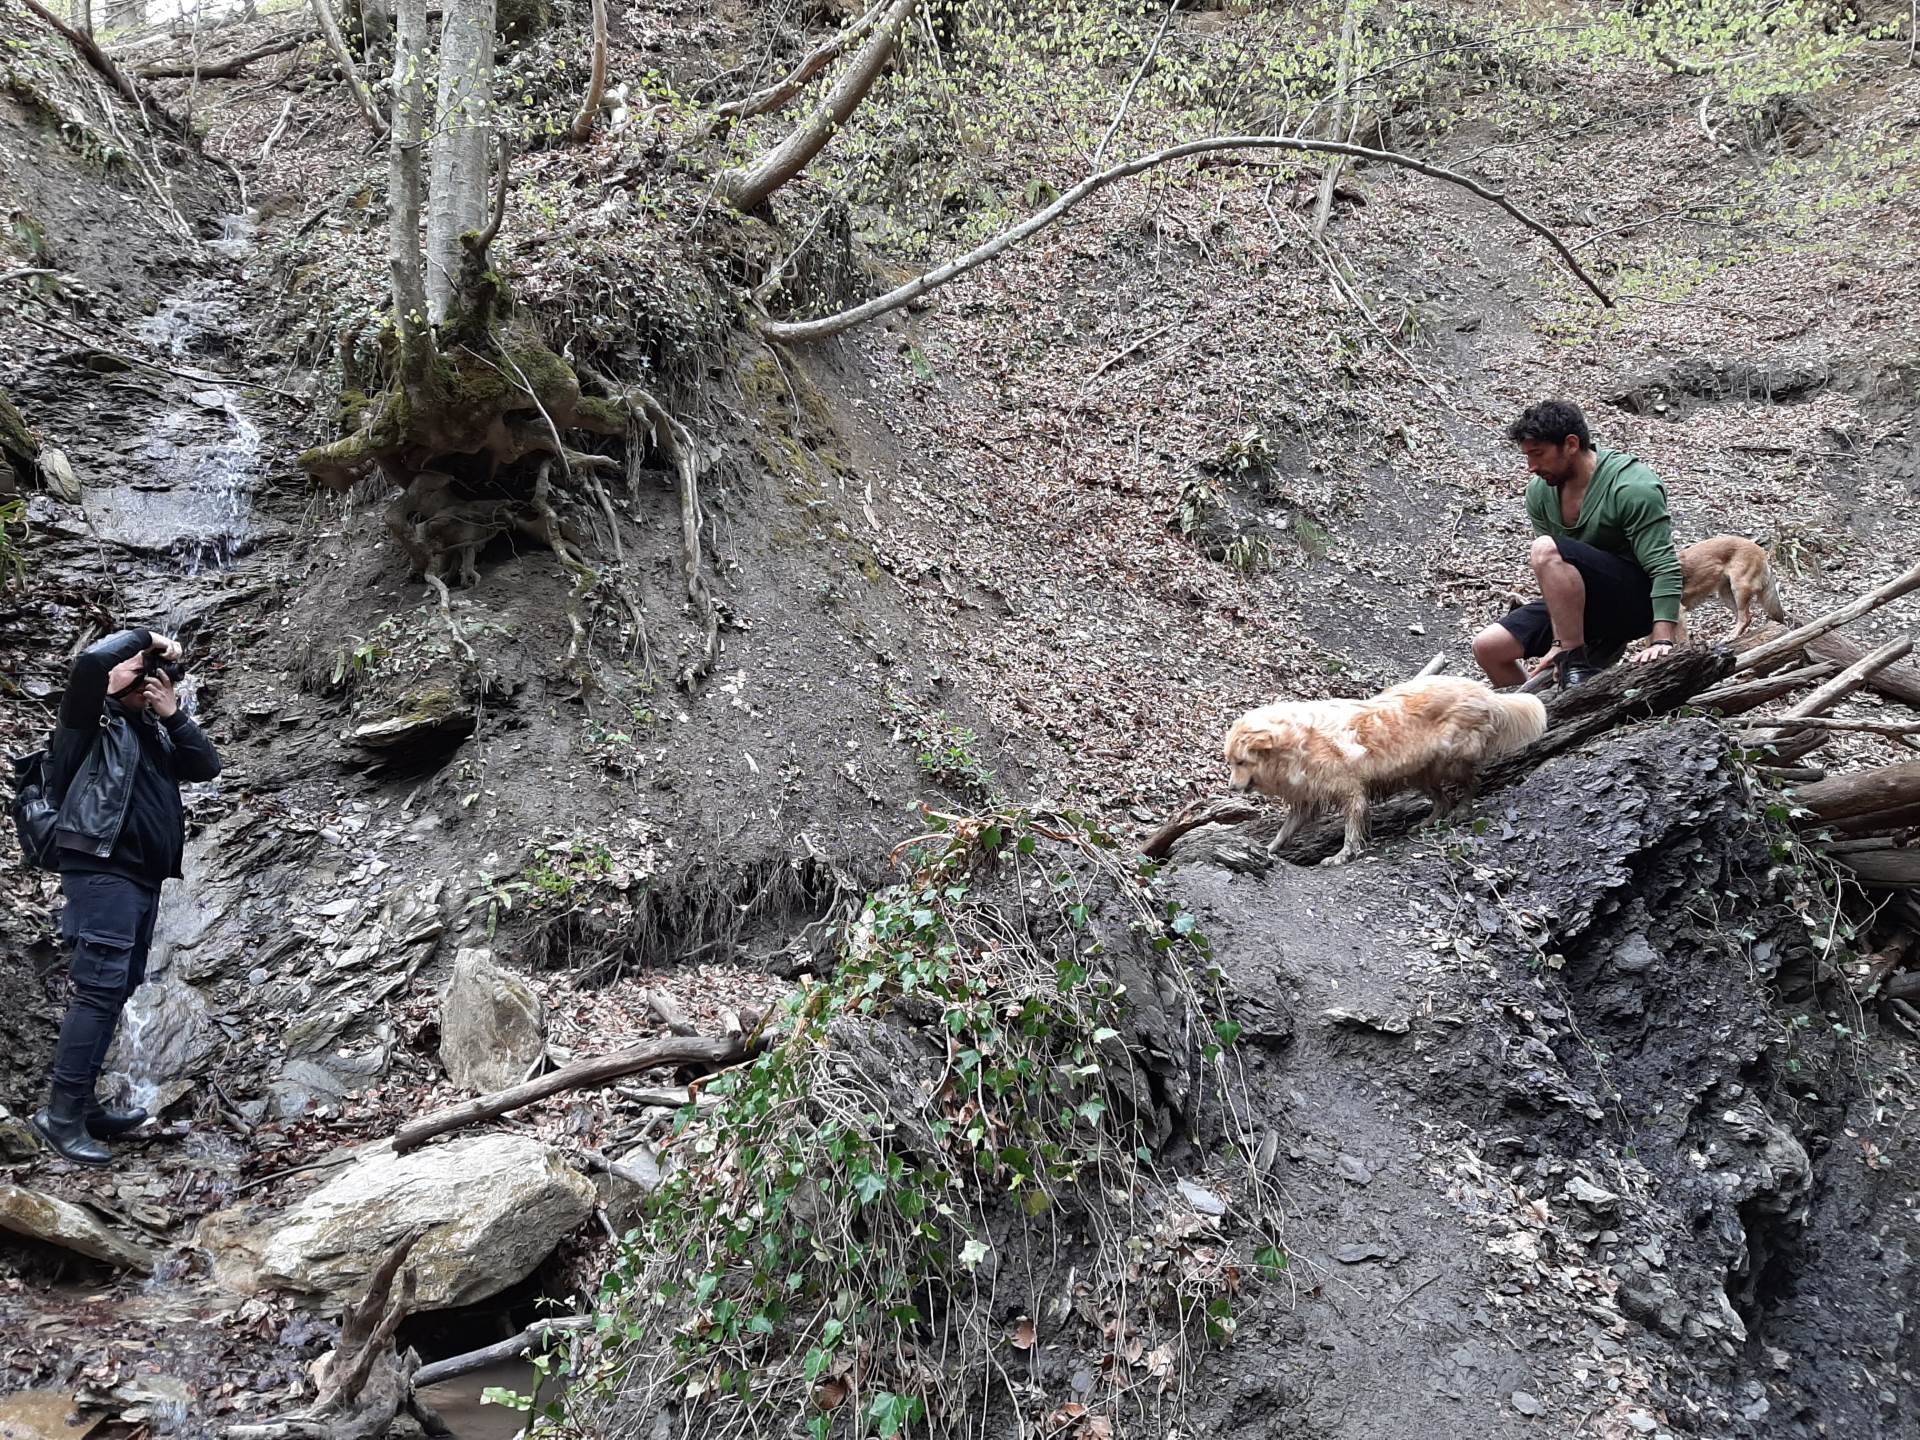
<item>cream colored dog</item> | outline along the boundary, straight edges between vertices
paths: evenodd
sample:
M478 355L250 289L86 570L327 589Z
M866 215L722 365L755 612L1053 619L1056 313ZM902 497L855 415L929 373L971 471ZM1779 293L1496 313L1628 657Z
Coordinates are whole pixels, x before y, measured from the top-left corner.
M1728 639L1738 639L1751 625L1756 604L1771 620L1784 621L1786 617L1767 554L1757 543L1737 535L1714 536L1687 546L1678 553L1683 575L1682 611L1686 612L1717 598L1732 611L1736 624ZM1684 612L1676 637L1683 641L1687 630Z
M1397 685L1366 701L1334 700L1278 703L1254 709L1235 722L1226 736L1225 753L1235 791L1252 789L1288 803L1289 815L1269 848L1277 850L1323 808L1338 808L1345 816L1344 844L1329 863L1352 861L1364 843L1369 800L1416 788L1434 798L1436 817L1447 814L1473 794L1481 767L1493 758L1520 749L1545 732L1546 708L1536 695L1498 693L1475 681L1435 675Z

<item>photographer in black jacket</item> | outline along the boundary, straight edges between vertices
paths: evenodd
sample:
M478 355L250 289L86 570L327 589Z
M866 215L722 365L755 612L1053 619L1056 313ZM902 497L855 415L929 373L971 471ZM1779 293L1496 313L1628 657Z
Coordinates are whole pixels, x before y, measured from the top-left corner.
M58 1153L81 1164L105 1165L111 1156L101 1141L129 1132L147 1119L145 1110L105 1109L94 1093L122 1008L143 979L163 881L180 877L185 832L180 783L212 779L221 763L209 740L179 707L174 687L184 672L177 640L146 630L131 630L103 639L75 658L47 763L50 793L61 796L55 840L65 904L60 931L71 947L72 993L56 1049L48 1104L31 1123Z

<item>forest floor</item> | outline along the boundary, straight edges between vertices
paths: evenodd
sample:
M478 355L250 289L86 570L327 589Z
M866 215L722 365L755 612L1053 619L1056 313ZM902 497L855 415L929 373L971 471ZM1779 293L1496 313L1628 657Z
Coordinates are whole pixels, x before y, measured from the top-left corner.
M296 50L236 79L155 86L205 137L103 171L17 94L0 95L0 182L16 209L0 266L47 260L63 272L55 305L0 298L0 385L75 465L86 503L33 495L29 586L0 616L0 734L33 744L75 645L123 620L183 631L227 775L192 798L192 863L162 929L151 1012L195 1041L119 1063L173 1096L166 1122L103 1176L4 1151L13 1180L86 1203L162 1257L145 1285L36 1245L5 1252L3 1384L75 1396L119 1424L197 1434L293 1405L329 1329L286 1292L235 1293L222 1270L320 1175L302 1171L460 1096L438 1065L440 986L457 949L490 946L539 992L555 1061L661 1036L660 990L704 1033L786 991L846 894L879 883L919 813L1002 797L1078 803L1140 832L1219 783L1218 737L1235 713L1276 696L1363 695L1464 644L1522 590L1527 530L1506 420L1543 394L1579 399L1602 443L1638 453L1666 480L1682 542L1731 530L1771 543L1790 612L1813 614L1909 566L1920 523L1920 290L1910 148L1920 75L1877 41L1839 83L1734 144L1699 119L1710 77L1555 72L1551 124L1477 115L1433 144L1436 155L1528 199L1616 293L1603 310L1497 212L1431 179L1367 167L1314 241L1311 169L1191 171L1120 185L920 309L784 357L676 305L672 284L701 266L676 253L635 281L702 187L670 172L647 125L521 157L498 257L551 328L606 323L609 290L689 341L660 370L712 382L686 416L716 443L713 556L730 616L723 667L698 697L667 680L689 641L670 488L623 498L618 522L652 648L610 655L590 696L559 665L568 579L546 554L495 547L452 611L493 667L464 744L385 760L346 737L444 687L454 667L445 624L386 536L377 495L311 495L291 457L329 432L332 334L382 301L384 159L345 93ZM1657 762L1648 736L1550 768L1483 812L1499 833L1417 838L1343 872L1267 870L1198 846L1172 883L1205 919L1236 993L1287 1012L1249 1065L1283 1158L1298 1290L1253 1309L1191 1412L1199 1432L1398 1438L1448 1414L1473 1434L1915 1435L1920 1406L1903 1297L1912 1242L1907 1042L1780 981L1784 953L1727 975L1737 925L1699 921L1699 894L1792 928L1732 780L1691 732L1661 754L1700 760L1604 824L1565 805ZM62 999L47 880L18 872L0 895L0 1095L14 1118L32 1109ZM685 94L716 86L765 33L733 3L616 8L615 78L665 70ZM481 1344L597 1275L611 1247L587 1228L503 1297L409 1332L433 1355ZM656 1130L649 1106L598 1091L533 1111L509 1127L573 1154ZM1260 545L1248 570L1209 557L1179 523L1201 480ZM1039 146L987 166L998 194L1077 175ZM1505 919L1544 914L1573 968L1550 974ZM1600 906L1566 872L1568 854L1622 867ZM99 129L100 98L65 68L44 86ZM1661 957L1638 999L1619 993L1636 934ZM1828 767L1897 758L1871 736L1831 743ZM1040 1379L1069 1384L1085 1344L1066 1334ZM238 52L290 23L273 12L219 42ZM540 91L573 30L528 63ZM1780 1043L1807 1026L1805 1086ZM1897 609L1861 625L1876 640L1911 625ZM1580 1113L1611 1084L1618 1126ZM1615 1026L1595 1051L1570 1017ZM1613 1201L1567 1202L1573 1177Z

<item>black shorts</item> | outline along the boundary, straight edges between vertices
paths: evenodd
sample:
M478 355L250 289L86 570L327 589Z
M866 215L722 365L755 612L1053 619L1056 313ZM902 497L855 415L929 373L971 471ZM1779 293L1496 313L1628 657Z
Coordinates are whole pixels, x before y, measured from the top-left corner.
M1632 560L1563 536L1555 539L1560 555L1579 571L1585 584L1586 649L1595 657L1620 650L1652 630L1651 576ZM1553 647L1554 635L1546 600L1536 599L1511 612L1499 622L1522 644L1524 657L1532 658L1544 655Z

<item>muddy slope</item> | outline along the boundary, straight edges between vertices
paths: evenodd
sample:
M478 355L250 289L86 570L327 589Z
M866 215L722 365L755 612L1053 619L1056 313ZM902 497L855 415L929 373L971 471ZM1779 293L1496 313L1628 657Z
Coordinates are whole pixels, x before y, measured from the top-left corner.
M1483 802L1476 821L1339 870L1269 869L1244 840L1189 839L1175 883L1200 913L1260 1032L1275 1037L1254 1084L1281 1136L1278 1172L1296 1207L1290 1244L1313 1268L1317 1289L1259 1343L1229 1357L1225 1422L1244 1434L1402 1437L1442 1424L1462 1434L1574 1433L1739 1436L1911 1436L1914 1392L1904 1296L1913 1281L1912 1180L1897 1155L1864 1155L1840 1097L1859 1092L1852 1037L1811 988L1815 945L1794 910L1793 889L1714 726L1695 720L1646 730L1552 762L1514 790ZM1909 1104L1904 1077L1879 1076L1878 1103Z

